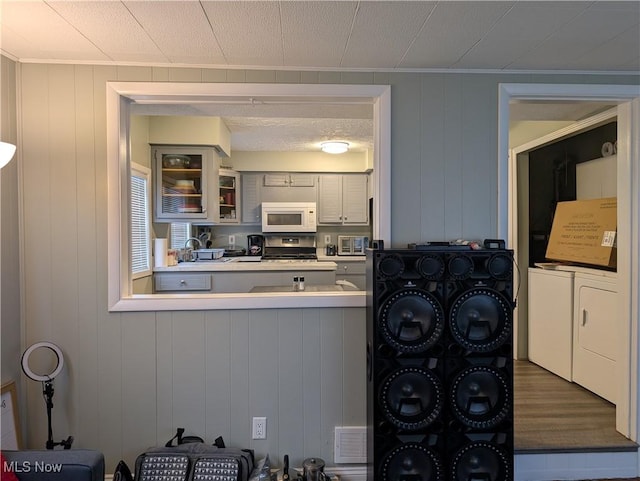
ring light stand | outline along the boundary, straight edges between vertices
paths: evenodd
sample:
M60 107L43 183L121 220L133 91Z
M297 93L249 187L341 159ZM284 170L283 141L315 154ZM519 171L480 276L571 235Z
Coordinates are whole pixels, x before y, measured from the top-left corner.
M32 380L42 382L43 388L43 396L47 407L48 429L48 438L46 444L46 449L52 450L56 446L61 446L65 449L70 449L74 438L70 436L65 440L58 442L53 442L52 422L53 394L54 396L53 380L62 370L64 363L64 358L62 352L59 347L52 343L44 342L38 342L26 349L22 356L22 370ZM34 351L39 348L46 348L52 351L55 355L57 360L57 364L53 371L46 375L40 375L32 371L29 365L29 358Z

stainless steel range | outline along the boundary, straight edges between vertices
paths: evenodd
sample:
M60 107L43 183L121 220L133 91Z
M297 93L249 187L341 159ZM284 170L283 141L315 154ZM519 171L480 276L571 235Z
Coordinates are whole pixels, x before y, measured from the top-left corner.
M315 235L266 235L262 259L267 261L271 260L286 261L315 261L317 260Z

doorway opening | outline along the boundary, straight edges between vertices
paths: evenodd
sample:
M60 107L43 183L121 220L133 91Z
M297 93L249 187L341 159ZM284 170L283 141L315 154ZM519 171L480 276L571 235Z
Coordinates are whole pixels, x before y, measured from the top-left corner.
M528 221L518 216L519 162L524 152L533 146L525 145L509 151L508 137L509 115L509 103L514 101L563 102L609 102L614 105L618 121L618 171L617 175L618 207L618 270L619 288L616 299L619 308L616 321L621 328L616 337L617 350L619 354L617 362L615 423L618 432L633 441L637 441L638 426L636 374L638 370L637 350L638 340L637 324L638 274L637 263L638 237L636 233L639 225L637 203L638 181L638 112L640 103L638 89L634 86L610 86L503 84L500 88L499 133L500 180L499 207L500 231L506 236L520 266L521 276L525 277L528 264L528 247L523 237L522 223ZM521 287L526 295L520 297L514 317L514 335L515 357L520 360L527 359L527 310L526 287Z

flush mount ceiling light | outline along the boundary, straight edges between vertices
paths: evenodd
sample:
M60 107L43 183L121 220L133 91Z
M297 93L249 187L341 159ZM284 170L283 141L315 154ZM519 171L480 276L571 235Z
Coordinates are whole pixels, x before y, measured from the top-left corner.
M326 153L335 154L339 154L347 152L349 148L349 144L347 142L337 141L330 141L321 143L321 150Z
M12 144L4 142L0 142L0 168L4 167L14 156L16 150L16 146Z

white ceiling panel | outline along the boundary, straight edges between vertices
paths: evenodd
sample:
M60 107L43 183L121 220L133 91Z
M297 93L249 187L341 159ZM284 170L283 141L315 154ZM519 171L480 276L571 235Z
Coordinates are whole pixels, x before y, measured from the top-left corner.
M148 35L153 39L158 48L170 62L177 63L224 64L226 61L218 44L208 20L199 2L174 2L126 1L125 5Z
M283 57L284 65L295 66L303 66L334 67L340 64L351 33L351 28L356 10L357 2L285 2L281 4L281 12L283 36Z
M283 59L282 33L279 2L260 1L236 2L219 1L215 2L207 1L202 4L211 24L219 45L227 62L232 65L264 65L283 66Z
M92 59L102 61L110 60L99 47L86 38L78 29L63 18L47 4L43 2L8 1L2 0L1 26L2 30L2 49L16 58L35 59L44 58L66 60L85 60ZM11 34L5 36L5 28ZM20 42L14 45L13 40Z
M549 68L557 68L570 69L573 62L588 55L596 49L613 40L623 32L639 24L639 19L635 16L622 9L605 10L601 9L587 9L546 39L539 45L534 47L512 65L516 68L542 68L543 64ZM618 59L613 62L625 61L628 57L628 50L615 51ZM637 56L640 43L636 43L636 48L632 48L632 53ZM580 32L589 32L589 35L579 35Z
M630 15L640 15L640 3L636 0L625 0L621 1L606 1L594 2L589 4L589 8L592 10L599 10L603 11L608 12L616 10L619 11L623 11Z
M149 36L121 2L49 2L50 7L74 27L77 31L94 44L111 59L121 59L125 61L142 61L147 57L165 61L166 59L162 54Z
M371 67L382 68L397 62L402 59L415 38L420 32L427 19L435 7L436 2L415 2L403 8L397 8L396 2L362 2L360 6L341 66L362 68ZM397 29L396 25L403 25L402 31ZM372 44L376 46L375 50L371 48ZM386 19L382 23L379 19Z
M576 59L571 62L570 67L578 69L587 69L595 62L610 70L623 70L626 68L640 70L640 25L634 25L621 34L595 48L590 50L581 57Z
M539 44L573 18L584 10L585 6L577 2L518 2L500 19L481 41L470 50L456 66L464 68L482 68L488 61L498 68L506 68L533 47Z
M456 66L457 62L477 43L487 34L496 22L506 14L512 6L512 2L439 2L429 17L424 27L409 51L399 66L410 68L448 68ZM487 63L486 68L496 68L493 64Z

